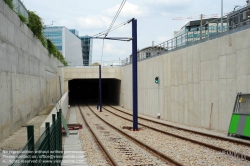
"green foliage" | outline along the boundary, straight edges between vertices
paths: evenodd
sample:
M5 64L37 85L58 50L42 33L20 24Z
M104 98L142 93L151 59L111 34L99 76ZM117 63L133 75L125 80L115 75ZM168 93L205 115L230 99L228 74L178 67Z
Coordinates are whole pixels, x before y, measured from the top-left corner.
M33 12L31 11L29 11L29 23L27 24L29 28L30 28L33 33L41 42L44 47L48 49L49 55L50 57L51 55L51 54L56 58L62 62L65 66L67 66L67 62L65 60L63 56L57 48L49 39L45 39L43 35L43 24L40 17Z
M60 51L58 50L56 46L52 43L50 39L47 39L47 48L50 56L51 54L60 61L66 66L68 65Z
M47 48L47 42L44 36L43 35L39 37L38 37L44 47Z
M54 57L57 57L57 49L55 45L49 40L51 39L47 39L47 48L50 55L52 54Z
M4 1L9 7L10 8L13 10L14 9L13 0L4 0Z
M28 23L26 18L20 13L18 13L18 15L21 21L26 24Z
M29 23L27 24L28 26L34 34L36 36L40 39L43 33L42 31L43 29L43 25L40 17L33 12L31 11L29 11Z

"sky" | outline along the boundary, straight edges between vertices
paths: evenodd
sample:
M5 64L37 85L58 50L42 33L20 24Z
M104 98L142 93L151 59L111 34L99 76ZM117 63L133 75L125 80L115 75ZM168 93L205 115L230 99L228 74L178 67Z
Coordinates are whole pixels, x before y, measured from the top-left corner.
M187 22L192 21L187 17L192 17L194 20L199 19L201 13L208 17L215 14L221 15L221 0L127 0L121 12L114 25L117 25L133 18L137 19L138 49L142 49L152 45L152 41L154 41L154 45L156 45L173 38L174 31L180 30ZM64 26L70 29L75 29L79 31L79 35L82 36L87 35L92 36L108 29L122 1L123 0L41 0L22 0L27 9L31 11L35 11L42 19L45 25L51 25L53 20L53 26ZM93 47L92 62L98 61L100 60L117 62L124 59L130 55L132 51L132 42L105 40L103 46L103 40L97 39L93 39ZM132 37L132 25L131 23L109 33L108 37ZM246 0L224 0L223 5L223 14L233 11L235 5L242 6L246 4ZM175 20L173 19L181 16L182 20Z

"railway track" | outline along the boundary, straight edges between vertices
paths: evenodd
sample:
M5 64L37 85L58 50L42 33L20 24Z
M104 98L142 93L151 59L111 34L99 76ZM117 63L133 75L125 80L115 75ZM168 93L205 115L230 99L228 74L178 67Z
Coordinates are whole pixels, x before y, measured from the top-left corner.
M179 138L156 131L147 127L140 125L141 129L140 132L133 132L129 131L125 132L129 135L136 138L136 139L149 146L153 149L157 149L161 153L165 154L173 160L178 162L183 165L227 165L225 166L234 165L250 165L249 161L244 160L247 158L241 158L241 153L237 152L235 157L235 153L232 155L225 154L221 151L206 147L198 143L193 142ZM119 128L123 128L121 126L132 125L131 120L123 119L119 118L115 115L106 111L103 112L97 115L101 117L100 118L104 119L115 126L120 126ZM92 109L97 110L93 104Z
M193 133L199 135L205 136L217 139L230 142L233 143L250 147L250 142L248 143L249 142L244 142L237 140L235 140L219 136L213 135L206 133L201 132L188 129L184 128L177 127L172 125L153 120L141 117L137 117L141 120L144 120L150 122L161 125L173 128L174 129L188 132ZM113 106L106 103L107 106L118 111L127 115L133 116L132 115L132 114L119 109ZM104 108L105 110L105 107Z
M79 106L79 104L77 104L77 106L79 109L82 119L86 125L91 134L94 138L99 148L102 149L102 153L105 154L105 158L108 160L110 165L116 166L115 160L113 159L105 148L102 147L104 147L100 140L99 139L93 131L91 127L90 127L88 122L86 121L85 117L82 112Z
M183 165L173 160L167 156L158 152L157 150L153 149L133 138L128 135L109 123L103 120L88 106L89 110L84 112L80 109L84 107L83 105L78 105L82 117L85 122L91 131L97 141L102 148L102 149L108 157L112 165L139 165L143 166L150 165Z
M244 156L244 159L250 161L250 144L246 143L247 142L242 142L235 140L228 139L221 137L211 135L197 132L195 131L184 129L177 128L166 124L151 120L144 118L139 117L139 121L138 124L164 134L173 136L177 138L189 141L193 143L198 144L211 149L229 154L236 154L239 156ZM131 118L132 114L128 113L109 105L108 107L109 107L117 111L119 111L119 113L113 111L104 106L103 109L121 118L132 122ZM231 147L231 149L229 148L227 147Z

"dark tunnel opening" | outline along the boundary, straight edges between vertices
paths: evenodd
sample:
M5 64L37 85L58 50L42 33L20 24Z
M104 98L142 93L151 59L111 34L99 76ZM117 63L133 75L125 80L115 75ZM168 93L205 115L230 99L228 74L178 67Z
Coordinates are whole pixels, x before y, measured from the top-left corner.
M71 103L72 100L82 100L80 101L89 100L99 101L99 79L73 79L75 80L70 80L68 85L69 91L69 102ZM121 81L116 79L102 79L102 98L104 102L107 102L111 104L118 105L119 105L120 89Z

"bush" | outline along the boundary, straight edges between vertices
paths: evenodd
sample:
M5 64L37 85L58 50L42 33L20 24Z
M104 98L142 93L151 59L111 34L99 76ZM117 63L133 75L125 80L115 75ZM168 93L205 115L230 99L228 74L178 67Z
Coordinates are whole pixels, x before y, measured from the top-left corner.
M63 56L54 44L48 39L46 40L44 36L43 35L43 24L41 19L38 15L31 11L29 11L29 17L27 22L27 19L20 13L18 13L18 15L21 21L26 24L33 33L41 42L44 47L48 49L49 55L50 57L51 55L51 54L60 61L66 66L68 65ZM12 10L14 9L13 0L4 0L4 1Z
M28 26L34 34L35 35L40 39L43 34L42 29L43 31L43 25L40 17L33 12L31 11L29 11L29 23L27 24Z
M39 37L38 37L44 47L47 48L47 42L44 36L43 35Z
M26 18L20 13L18 13L18 15L21 21L26 24L28 23Z
M4 1L9 7L10 8L13 10L14 9L13 0L4 0Z
M60 61L66 66L67 66L67 62L65 60L63 56L57 48L49 39L45 39L43 35L43 24L40 17L33 12L31 11L29 11L29 23L27 24L29 28L30 28L33 33L41 42L44 47L47 48L48 52L49 52L49 56L51 56L51 54Z
M58 51L56 47L51 41L50 39L47 39L47 48L50 55L53 54L54 57L57 57L57 51Z
M51 55L51 54L66 66L68 65L66 61L65 60L65 59L61 53L57 48L51 41L50 39L47 39L47 47L49 54L50 57Z

